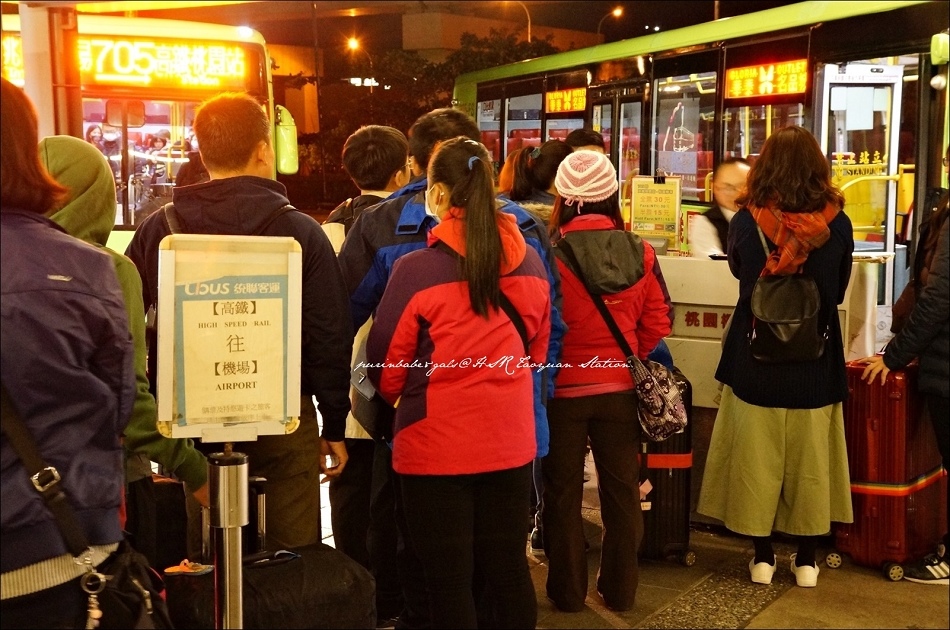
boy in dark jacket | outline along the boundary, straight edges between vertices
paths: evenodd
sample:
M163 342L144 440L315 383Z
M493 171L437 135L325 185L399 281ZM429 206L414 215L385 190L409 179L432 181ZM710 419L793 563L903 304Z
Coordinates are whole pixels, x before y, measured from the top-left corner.
M381 622L396 617L402 608L402 594L396 567L396 528L392 516L391 499L383 517L378 511L373 519L370 508L373 475L389 476L387 460L383 459L377 467L376 445L357 419L373 404L354 390L351 396L354 411L347 417L346 444L349 459L347 467L341 475L331 480L329 492L333 533L336 547L371 570L376 580L377 613ZM360 191L360 195L339 205L326 220L324 227L338 252L345 236L363 210L380 202L409 182L411 175L408 159L408 141L403 133L392 127L372 125L360 128L347 139L342 152L343 167ZM354 349L365 340L372 321L368 321L356 333ZM382 443L381 448L388 452L390 448Z

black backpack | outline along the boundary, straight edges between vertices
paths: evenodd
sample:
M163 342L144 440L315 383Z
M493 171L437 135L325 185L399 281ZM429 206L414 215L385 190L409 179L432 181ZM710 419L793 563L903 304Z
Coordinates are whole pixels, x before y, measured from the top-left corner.
M775 275L759 277L754 287L751 299L751 307L753 318L749 340L752 356L757 360L768 363L779 363L813 361L823 355L828 336L828 326L820 326L819 317L821 301L817 285L814 279L800 272L792 275ZM761 230L757 228L767 259L771 254Z

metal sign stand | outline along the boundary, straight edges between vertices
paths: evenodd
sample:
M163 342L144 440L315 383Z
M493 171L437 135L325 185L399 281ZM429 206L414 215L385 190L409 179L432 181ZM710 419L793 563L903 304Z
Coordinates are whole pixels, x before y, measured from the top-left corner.
M225 629L243 628L243 561L241 527L248 524L248 458L245 454L232 451L233 444L229 442L224 445L224 452L211 454L208 459L211 500L211 524L214 548L215 627Z
M172 234L159 244L158 355L158 430L167 437L200 439L204 442L223 442L223 451L209 456L210 518L214 568L215 628L229 630L243 628L243 560L242 527L249 523L249 468L247 455L233 451L233 443L257 440L260 435L287 435L299 427L300 387L302 256L300 245L291 237L269 237Z

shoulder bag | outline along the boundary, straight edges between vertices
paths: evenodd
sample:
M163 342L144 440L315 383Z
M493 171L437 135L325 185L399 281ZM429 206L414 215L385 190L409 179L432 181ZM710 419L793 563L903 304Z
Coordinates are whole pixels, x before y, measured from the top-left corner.
M87 629L102 628L164 629L173 627L163 595L164 585L159 575L150 567L146 558L123 540L116 551L96 568L90 561L90 544L61 485L61 476L56 468L45 464L33 439L12 403L4 385L2 387L2 429L13 449L23 463L33 487L40 495L53 516L69 551L78 564L85 565L86 573L80 577L80 586L88 596Z
M566 240L562 239L556 246L565 256L569 266L581 281L621 349L626 358L626 364L632 376L638 401L638 416L642 431L650 440L658 442L685 430L687 423L687 412L681 393L671 370L659 363L651 360L641 361L632 350L609 311L602 297L595 295L590 289L580 270L575 254Z

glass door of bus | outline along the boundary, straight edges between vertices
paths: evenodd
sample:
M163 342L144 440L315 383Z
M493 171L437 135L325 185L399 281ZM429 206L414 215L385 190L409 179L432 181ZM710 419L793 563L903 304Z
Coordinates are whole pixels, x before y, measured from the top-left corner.
M916 102L917 55L855 62L826 64L819 71L818 111L821 115L818 139L832 166L833 182L840 187L846 198L845 210L854 225L855 252L878 253L886 259L878 297L879 304L889 305L906 282L907 250L902 242L913 202L916 113L914 106L905 112L904 94L911 91L912 103ZM895 288L895 272L899 277Z

